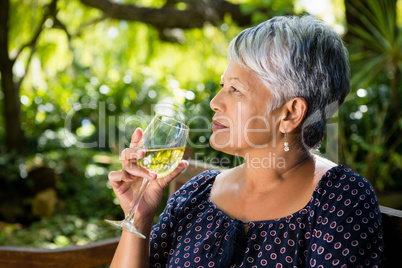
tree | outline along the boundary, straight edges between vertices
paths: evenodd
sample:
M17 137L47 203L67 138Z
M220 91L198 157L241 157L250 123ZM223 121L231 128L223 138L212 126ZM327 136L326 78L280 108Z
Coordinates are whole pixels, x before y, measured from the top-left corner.
M21 126L21 109L20 94L19 94L22 83L28 71L29 65L33 55L34 55L37 41L40 35L43 30L43 26L47 18L51 17L58 21L56 16L57 12L56 5L58 0L54 0L46 6L46 10L40 22L27 43L21 46L14 57L9 54L9 29L10 25L9 20L10 16L10 0L0 0L0 65L1 79L1 85L4 97L3 102L3 119L5 123L5 146L7 151L14 151L18 153L25 153L25 136ZM29 55L26 64L26 69L22 77L18 78L13 75L13 68L16 61L25 49L29 50Z
M78 31L74 33L68 32L66 25L70 22L63 22L58 15L58 0L53 0L44 7L43 15L37 24L33 26L34 31L27 42L19 48L14 56L10 56L9 37L10 25L9 21L10 15L10 0L0 0L1 13L0 36L0 58L1 84L4 97L3 104L3 114L5 129L5 146L7 151L16 151L20 153L24 151L25 137L24 132L21 127L21 116L20 89L25 77L29 70L30 62L36 51L37 42L41 34L45 29L44 25L48 18L53 22L53 28L63 29L70 40L82 33L86 27L108 18L121 20L143 22L158 29L161 40L178 41L177 37L171 34L169 30L177 28L181 29L202 28L207 23L214 25L220 25L226 15L230 15L233 21L242 26L253 24L253 15L266 16L278 13L278 3L261 1L254 4L248 4L240 5L221 0L167 0L163 6L158 8L146 7L133 4L124 4L106 0L81 0L81 4L100 10L101 14L98 18L83 23ZM15 62L28 50L29 55L25 61L25 75L19 78L12 74ZM284 7L288 4L287 11L292 12L291 1L283 1L279 6ZM275 10L271 7L276 5Z
M50 170L58 174L56 187L59 198L63 200L75 200L67 206L70 213L76 214L75 208L83 207L84 196L94 181L86 171L93 166L93 156L110 150L117 154L122 140L120 136L130 132L125 118L133 115L144 118L152 112L151 105L166 97L172 97L193 113L204 113L208 106L209 98L218 88L216 81L226 65L226 49L229 41L241 29L235 24L251 24L256 18L250 14L262 16L271 10L267 4L267 11L258 11L259 7L264 6L264 1L251 5L236 5L223 1L194 1L172 2L153 8L122 4L115 5L110 1L86 1L97 7L91 7L80 1L54 0L23 1L18 0L0 0L1 18L1 79L0 106L6 110L1 117L0 136L2 140L5 131L7 149L19 154L2 153L0 157L0 179L2 183L0 216L12 221L28 222L32 220L28 215L30 201L40 185L53 178L41 171ZM66 144L68 133L80 141L91 143L95 138L99 147L84 150L76 143ZM99 177L98 196L107 196L111 204L112 194L105 186L105 177ZM65 127L66 117L72 110L71 128ZM208 144L208 134L203 134L202 141L195 137L196 142ZM101 131L109 136L99 143L98 135ZM89 123L90 131L85 134L83 122ZM86 108L74 113L76 104ZM113 37L109 36L110 29L119 33ZM190 97L178 96L178 93L189 93ZM96 170L105 168L99 162ZM25 148L28 154L20 157ZM104 113L101 121L100 112L103 108ZM23 137L25 131L26 145ZM83 187L86 181L88 187Z
M221 0L189 0L185 1L175 0L169 0L160 8L154 8L144 7L133 4L122 4L106 0L96 1L98 0L81 0L82 4L101 10L104 16L110 18L131 21L137 21L149 24L161 30L166 29L178 28L182 29L197 28L201 28L207 22L217 25L221 24L225 15L229 13L239 26L243 26L250 25L251 21L251 15L242 13L240 5L233 4L227 1Z
M6 133L5 140L9 150L13 149L19 152L23 151L25 137L21 128L21 114L19 94L19 90L22 80L21 80L14 84L12 71L15 59L9 59L8 34L9 0L1 0L0 5L0 60L1 82L4 96L3 107L3 115L5 123Z

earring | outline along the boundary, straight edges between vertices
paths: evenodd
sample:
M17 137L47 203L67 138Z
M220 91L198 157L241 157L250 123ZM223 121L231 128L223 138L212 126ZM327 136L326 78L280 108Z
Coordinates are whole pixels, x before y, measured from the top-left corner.
M285 139L284 144L284 151L287 151L285 152L289 151L289 145L287 141L287 133L285 130L285 134L284 141Z

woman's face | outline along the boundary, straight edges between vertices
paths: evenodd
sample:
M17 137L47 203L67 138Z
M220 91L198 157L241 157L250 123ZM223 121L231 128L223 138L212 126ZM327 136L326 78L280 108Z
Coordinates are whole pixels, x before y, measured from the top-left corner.
M271 112L268 116L268 109L272 100L273 96L270 92L260 80L252 71L244 69L234 62L230 62L222 77L221 84L222 89L219 92L212 100L210 104L211 109L215 112L212 129L213 133L210 139L211 146L217 150L232 154L236 154L244 157L246 153L256 149L275 147L276 143L277 130L276 125L278 118L275 118L275 112Z

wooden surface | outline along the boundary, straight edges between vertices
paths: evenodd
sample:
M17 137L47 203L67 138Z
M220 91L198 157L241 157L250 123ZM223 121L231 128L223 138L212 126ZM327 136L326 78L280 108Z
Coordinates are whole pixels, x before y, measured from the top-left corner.
M31 268L40 267L95 267L101 265L110 264L119 240L119 238L113 238L82 246L77 246L51 250L43 249L29 248L0 246L0 268L23 268L27 267ZM384 239L385 242L382 268L402 268L402 211L382 206L380 206L383 221ZM171 183L169 191L171 194L182 186L187 181L198 174L208 169L223 170L223 168L209 165L199 161L189 160L190 166Z
M0 267L9 268L21 268L52 267L84 267L92 267L106 264L110 264L112 258L120 238L112 238L82 246L76 246L59 249L43 249L19 247L10 247L4 246L0 247Z

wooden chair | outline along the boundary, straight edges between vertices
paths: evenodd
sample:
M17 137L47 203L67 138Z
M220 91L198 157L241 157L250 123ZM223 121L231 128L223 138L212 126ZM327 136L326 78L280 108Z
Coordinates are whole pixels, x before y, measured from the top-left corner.
M112 258L120 238L112 238L90 244L83 246L76 246L53 250L32 248L0 246L0 267L11 268L15 268L56 267L82 267L84 268L110 264ZM384 249L382 268L402 268L402 211L382 206L380 206L382 214L385 246ZM190 165L185 172L184 172L173 181L170 186L170 194L178 189L191 178L196 175L207 169L223 170L222 168L195 161L190 161Z

